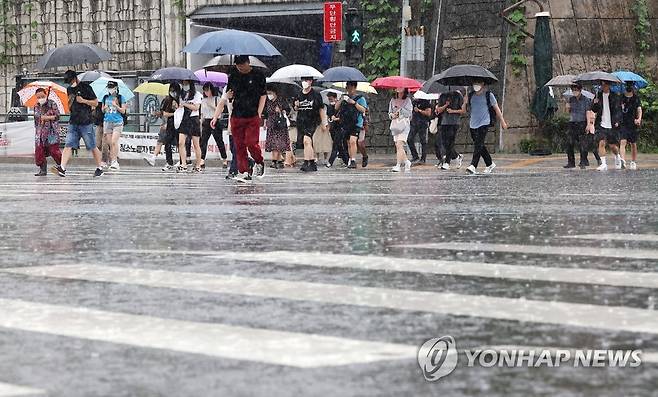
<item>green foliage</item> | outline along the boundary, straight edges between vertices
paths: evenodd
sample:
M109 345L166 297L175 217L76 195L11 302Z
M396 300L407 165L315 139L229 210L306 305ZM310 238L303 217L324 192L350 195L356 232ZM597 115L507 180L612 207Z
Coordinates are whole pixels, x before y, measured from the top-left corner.
M510 57L509 61L512 67L513 74L517 76L524 70L528 63L527 58L523 54L523 50L525 46L525 42L526 36L518 27L512 26L507 38ZM527 21L525 15L525 7L521 7L514 10L508 17L514 22L524 29L527 27Z
M371 79L381 76L395 75L399 73L400 49L401 42L400 33L400 24L392 21L400 21L401 9L400 5L387 0L362 0L361 5L365 11L365 40L363 48L364 62L358 67ZM432 4L431 0L424 0L424 3Z
M646 62L646 54L650 48L651 32L651 25L649 17L649 11L647 3L647 0L634 0L632 7L632 9L636 17L636 23L634 29L637 35L636 46L639 52L638 69L644 72L648 71L648 66Z
M569 127L569 117L563 114L559 114L547 120L540 128L540 137L543 144L542 147L550 149L554 152L560 152L563 150Z
M658 84L651 82L646 88L639 90L639 94L643 111L642 124L639 130L638 150L642 152L658 153Z
M21 28L27 27L36 31L39 25L36 20L31 20L28 25L20 25L10 24L10 7L20 6L23 14L30 16L35 6L33 0L0 0L0 32L4 31L4 36L0 40L0 66L6 66L11 64L12 60L8 53L17 48ZM38 35L36 32L31 34L31 39L37 39Z

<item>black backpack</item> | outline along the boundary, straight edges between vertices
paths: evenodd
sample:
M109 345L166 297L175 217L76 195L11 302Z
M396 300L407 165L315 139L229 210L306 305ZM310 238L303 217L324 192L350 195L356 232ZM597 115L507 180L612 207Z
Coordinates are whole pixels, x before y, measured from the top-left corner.
M120 113L123 119L124 126L125 124L126 126L128 119L128 112L127 109L125 113ZM123 106L122 105L122 96L118 94L117 95L118 101L119 103L119 107ZM102 100L102 104L104 104L106 99L111 95L108 94L104 96Z
M497 119L497 115L495 111L495 109L492 105L491 97L489 96L493 94L491 92L487 90L486 94L485 92L486 97L487 107L489 111L490 121L489 127L494 127L496 123ZM470 107L472 102L471 101L474 94L476 93L473 91L468 94L469 103L469 107Z
M358 116L361 114L356 107L356 105L345 103L344 102L341 106L339 119L340 117L341 124L347 128L352 127L356 127L358 120ZM362 98L362 95L358 95L352 100L357 101Z

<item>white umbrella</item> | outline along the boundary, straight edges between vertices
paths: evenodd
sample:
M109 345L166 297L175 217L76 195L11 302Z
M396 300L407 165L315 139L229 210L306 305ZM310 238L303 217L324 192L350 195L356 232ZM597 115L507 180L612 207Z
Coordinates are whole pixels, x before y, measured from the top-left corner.
M595 96L593 93L584 89L580 91L582 95L589 99L593 99ZM573 91L569 87L562 95L566 98L568 98L574 96Z
M229 55L221 55L213 58L207 63L204 66L204 68L211 68L217 66L233 66L235 56ZM250 64L253 67L267 69L267 66L261 60L254 56L249 56Z
M373 87L372 87L370 83L366 82L358 82L357 85L357 91L365 93L374 94L378 94L377 90ZM344 82L338 82L333 84L334 87L346 89L346 83Z
M413 94L415 99L434 100L438 100L439 98L439 93L433 94L426 93L420 90Z
M277 80L283 79L296 80L300 80L305 77L311 77L314 79L320 79L324 77L322 73L316 69L310 66L306 65L293 64L279 69L272 74L271 78Z
M333 89L329 88L331 89L326 89L320 92L325 103L325 104L329 104L328 95L329 93L333 93L336 94L337 98L341 98L345 93L339 90Z

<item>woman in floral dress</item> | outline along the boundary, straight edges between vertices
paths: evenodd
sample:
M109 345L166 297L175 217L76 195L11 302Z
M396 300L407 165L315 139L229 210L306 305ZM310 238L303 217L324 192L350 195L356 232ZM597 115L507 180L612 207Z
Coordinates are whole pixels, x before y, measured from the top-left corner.
M268 86L267 91L267 100L265 108L266 126L267 132L265 150L272 153L272 159L271 168L280 169L284 168L283 159L283 154L290 149L290 140L289 136L287 115L290 109L285 100L277 95L274 87Z

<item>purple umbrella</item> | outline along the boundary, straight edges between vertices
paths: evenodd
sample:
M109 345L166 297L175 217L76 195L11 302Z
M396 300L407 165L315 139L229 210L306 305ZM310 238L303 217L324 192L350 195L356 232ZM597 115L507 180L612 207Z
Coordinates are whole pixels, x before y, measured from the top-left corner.
M204 69L196 70L195 74L198 78L201 83L211 82L215 85L219 86L223 86L227 85L228 81L228 75L221 72L207 71Z

